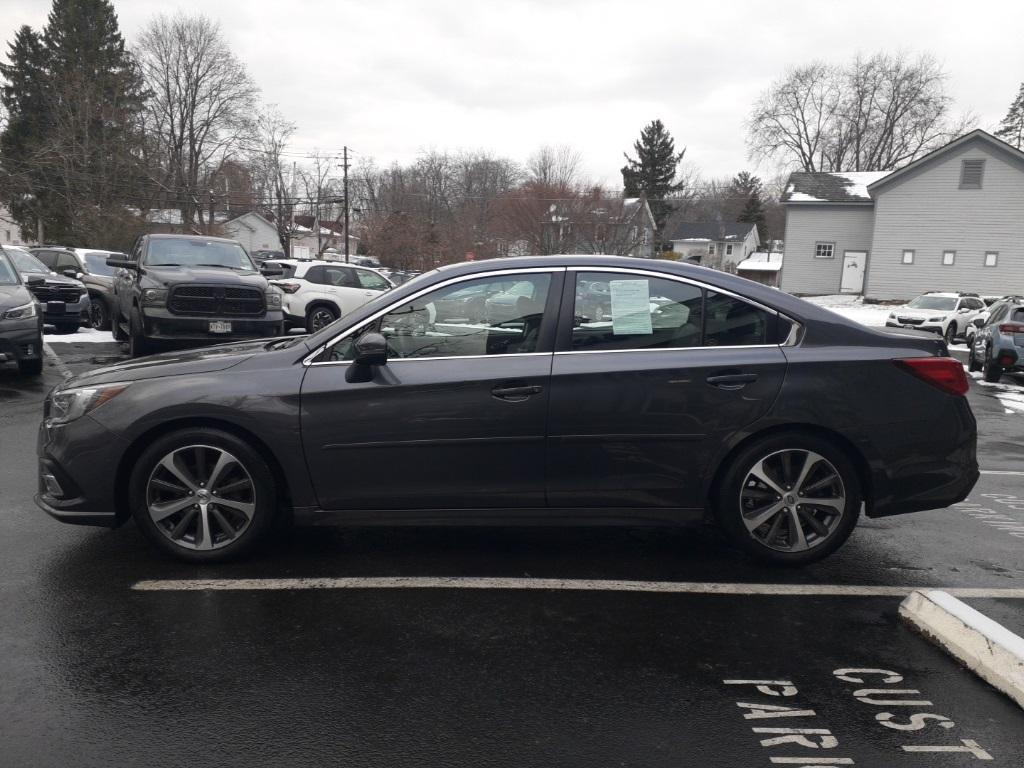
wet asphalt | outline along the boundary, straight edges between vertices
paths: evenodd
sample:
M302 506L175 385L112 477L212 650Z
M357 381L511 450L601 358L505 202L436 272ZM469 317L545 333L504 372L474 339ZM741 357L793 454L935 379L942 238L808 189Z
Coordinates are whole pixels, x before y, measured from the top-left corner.
M985 474L965 506L884 520L863 520L849 543L826 561L798 571L763 568L730 549L714 529L379 529L297 528L281 533L257 559L214 568L191 567L167 559L149 547L132 524L115 531L59 525L34 508L34 443L42 397L64 375L111 362L121 354L117 345L54 343L42 382L25 382L12 366L0 366L0 766L735 766L812 765L801 758L831 759L822 765L899 766L1024 765L1024 712L896 620L899 597L659 594L589 590L351 589L139 592L131 587L147 579L448 576L917 587L1024 588L1024 540L991 523L989 509L1024 523L1024 476ZM979 425L982 469L1024 472L1024 413L1009 411L991 388L974 385L970 397ZM1024 633L1024 600L973 598L966 601L1019 633Z

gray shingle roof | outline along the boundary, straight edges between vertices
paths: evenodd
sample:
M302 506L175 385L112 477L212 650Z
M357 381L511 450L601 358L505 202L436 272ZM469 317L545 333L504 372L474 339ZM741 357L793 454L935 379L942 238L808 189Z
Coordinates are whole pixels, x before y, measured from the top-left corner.
M710 222L688 223L678 223L668 240L706 239L711 240L741 240L745 238L751 229L755 228L755 224L745 223L726 223Z
M873 201L866 190L869 185L889 175L889 171L831 173L821 172L795 172L791 174L781 199L785 203L806 202L859 203Z

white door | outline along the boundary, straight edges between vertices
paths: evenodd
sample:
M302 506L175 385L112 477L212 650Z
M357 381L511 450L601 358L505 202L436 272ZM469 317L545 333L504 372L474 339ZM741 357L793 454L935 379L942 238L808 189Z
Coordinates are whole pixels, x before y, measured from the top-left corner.
M841 293L851 293L858 294L862 293L867 255L867 252L844 251L843 270L841 280Z

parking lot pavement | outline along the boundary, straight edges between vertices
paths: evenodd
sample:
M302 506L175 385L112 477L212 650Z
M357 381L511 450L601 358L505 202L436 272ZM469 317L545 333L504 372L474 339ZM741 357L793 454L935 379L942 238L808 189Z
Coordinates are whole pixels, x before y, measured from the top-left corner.
M969 500L951 509L863 522L837 554L802 571L763 568L731 550L714 529L377 529L297 528L283 534L257 559L211 568L188 566L159 556L131 525L112 531L61 526L34 508L34 441L42 396L64 373L94 368L120 355L116 345L52 346L43 382L31 383L0 369L0 616L0 741L4 766L217 765L272 766L830 765L891 766L1020 766L1024 748L1024 712L896 620L903 588L945 587L978 589L964 600L1020 633L1023 600L980 596L1024 587L1024 474L1021 444L1024 415L1008 414L985 388L973 384L970 398L979 422L982 478ZM343 579L319 589L136 590L145 580L211 580ZM514 579L519 588L487 589L413 581L404 588L368 588L364 578L449 576ZM683 584L688 591L641 592L602 588L610 580ZM710 594L718 584L732 585L735 594ZM851 584L859 594L836 596Z

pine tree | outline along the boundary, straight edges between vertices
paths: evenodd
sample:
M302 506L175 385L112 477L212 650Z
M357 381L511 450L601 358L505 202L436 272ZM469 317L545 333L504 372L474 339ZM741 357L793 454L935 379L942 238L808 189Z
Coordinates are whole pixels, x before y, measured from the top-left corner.
M676 154L673 139L660 120L656 119L642 129L640 139L634 143L635 159L626 154L627 165L621 169L626 197L645 196L648 200L659 234L672 207L665 199L683 187L675 181L678 165L685 153L685 148Z
M1011 105L1007 114L1001 122L999 127L995 132L995 136L1019 149L1024 150L1024 83L1022 83L1016 99Z
M767 235L766 215L763 197L763 190L760 178L745 171L738 174L732 181L730 187L730 206L739 210L734 220L741 223L751 223L757 226L758 234L761 242L765 244Z
M26 27L19 31L11 48L11 64L0 70L6 82L0 95L12 118L0 141L0 164L13 175L12 212L23 228L30 228L37 216L42 218L46 240L97 246L118 219L126 217L125 208L136 178L136 153L141 135L138 125L145 95L132 57L127 53L110 0L54 0L46 26L40 35Z

